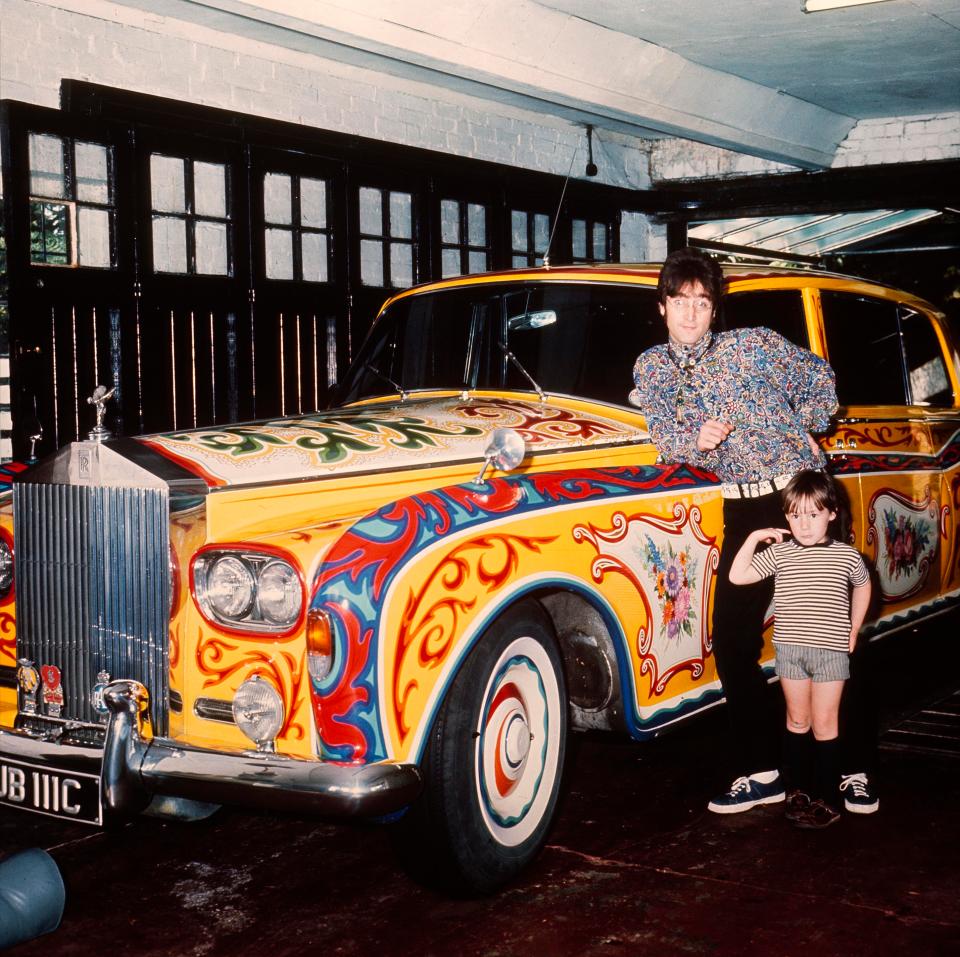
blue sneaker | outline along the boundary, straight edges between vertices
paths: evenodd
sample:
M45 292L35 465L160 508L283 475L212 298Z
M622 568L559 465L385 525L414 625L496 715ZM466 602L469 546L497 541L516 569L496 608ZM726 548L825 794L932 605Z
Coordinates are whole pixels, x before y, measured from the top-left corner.
M735 780L728 791L709 802L708 810L721 814L738 813L746 811L758 805L784 802L786 796L782 779L777 772L766 772L774 774L773 780L768 783L757 780L757 776L741 777Z
M844 806L847 811L858 814L871 814L877 811L879 807L879 800L872 791L866 773L861 773L842 776L839 788L844 800Z

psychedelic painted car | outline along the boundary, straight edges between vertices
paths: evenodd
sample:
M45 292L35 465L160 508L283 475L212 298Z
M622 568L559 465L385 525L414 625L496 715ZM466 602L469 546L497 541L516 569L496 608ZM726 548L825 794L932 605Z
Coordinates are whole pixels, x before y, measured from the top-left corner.
M657 266L548 268L460 278L404 291L386 304L342 386L338 407L311 415L131 438L92 437L15 476L0 513L0 802L35 812L95 824L143 810L189 817L224 803L401 819L405 835L462 883L483 891L510 879L541 846L557 803L568 728L614 729L645 739L722 700L711 651L710 608L722 528L717 477L691 466L660 464L640 413L626 404L635 356L665 336L656 301ZM960 596L957 510L960 505L960 359L940 313L913 296L858 280L808 271L727 266L723 314L727 326L765 325L829 358L836 371L841 408L823 445L849 502L849 536L875 569L878 597L867 633L876 636L938 611ZM763 666L772 674L769 640Z

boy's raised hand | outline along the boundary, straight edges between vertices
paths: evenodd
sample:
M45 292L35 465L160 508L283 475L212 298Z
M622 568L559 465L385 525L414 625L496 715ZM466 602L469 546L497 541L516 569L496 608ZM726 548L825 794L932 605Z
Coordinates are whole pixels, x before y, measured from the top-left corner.
M791 534L789 529L769 527L755 530L751 535L756 543L778 543L783 542Z

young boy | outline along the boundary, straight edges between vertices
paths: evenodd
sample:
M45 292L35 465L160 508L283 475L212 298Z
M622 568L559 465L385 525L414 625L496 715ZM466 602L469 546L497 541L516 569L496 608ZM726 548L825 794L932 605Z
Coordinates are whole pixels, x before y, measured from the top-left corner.
M746 585L774 575L774 590L776 668L787 705L783 763L793 786L788 792L786 817L799 827L822 828L839 821L840 758L838 736L838 710L845 680L849 677L849 655L854 649L869 603L871 588L868 572L858 551L829 537L828 527L837 515L837 492L830 477L823 472L808 470L797 473L782 491L782 501L789 529L763 527L751 533L733 560L729 578L733 584ZM758 553L761 543L774 543Z

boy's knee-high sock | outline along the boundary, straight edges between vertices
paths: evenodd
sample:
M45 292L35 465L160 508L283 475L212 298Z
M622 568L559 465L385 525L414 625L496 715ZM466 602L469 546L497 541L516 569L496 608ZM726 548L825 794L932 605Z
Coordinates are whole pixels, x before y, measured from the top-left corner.
M839 789L840 773L840 761L841 755L839 738L825 740L816 740L813 745L816 758L816 796L821 798L827 803L834 807L840 807Z
M815 786L814 773L813 735L811 731L796 733L785 728L783 739L783 761L787 787L812 795Z

